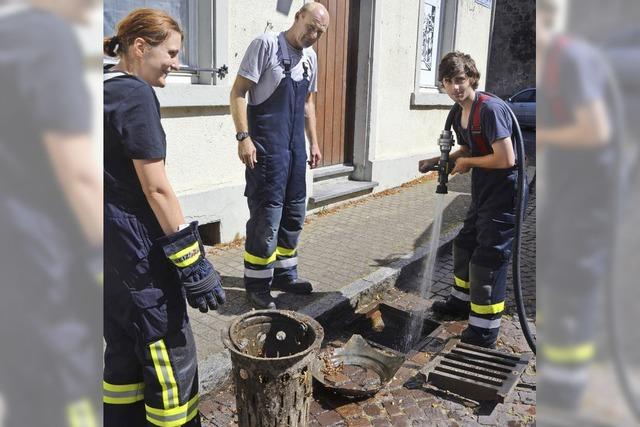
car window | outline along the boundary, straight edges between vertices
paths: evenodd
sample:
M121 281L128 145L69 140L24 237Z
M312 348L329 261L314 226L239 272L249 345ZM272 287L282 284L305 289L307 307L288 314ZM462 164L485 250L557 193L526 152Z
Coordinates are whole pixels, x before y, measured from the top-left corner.
M528 90L521 93L520 93L512 98L512 102L535 102L535 90Z

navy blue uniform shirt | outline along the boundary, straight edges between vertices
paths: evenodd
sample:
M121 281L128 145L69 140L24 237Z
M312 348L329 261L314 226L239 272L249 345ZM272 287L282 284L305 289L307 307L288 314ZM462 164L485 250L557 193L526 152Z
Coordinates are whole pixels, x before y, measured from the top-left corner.
M497 98L491 97L481 105L480 118L482 133L489 145L493 144L496 140L510 137L512 133L512 119L505 103ZM469 139L469 134L468 129L463 129L460 122L461 118L458 114L453 123L455 131L458 137L458 143L472 148ZM469 116L468 127L472 127L472 117Z
M104 81L104 156L105 200L128 207L148 206L133 164L133 159L164 159L166 155L166 140L160 119L160 106L154 91L150 85L137 77L126 75L119 75Z

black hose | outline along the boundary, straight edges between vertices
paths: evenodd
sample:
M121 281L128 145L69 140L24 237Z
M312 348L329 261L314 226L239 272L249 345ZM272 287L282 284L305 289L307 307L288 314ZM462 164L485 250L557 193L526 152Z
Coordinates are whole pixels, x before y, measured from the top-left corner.
M528 322L522 294L520 268L520 256L522 229L526 207L525 187L526 173L524 163L525 156L524 149L524 143L520 127L516 117L512 110L507 106L508 110L512 118L515 130L514 134L518 172L517 183L516 212L515 233L513 245L512 278L514 291L514 295L520 324L525 338L531 350L536 354L536 341L532 333Z
M454 104L449 111L445 124L445 130L450 131L454 120L455 116L461 108L459 104L455 103Z

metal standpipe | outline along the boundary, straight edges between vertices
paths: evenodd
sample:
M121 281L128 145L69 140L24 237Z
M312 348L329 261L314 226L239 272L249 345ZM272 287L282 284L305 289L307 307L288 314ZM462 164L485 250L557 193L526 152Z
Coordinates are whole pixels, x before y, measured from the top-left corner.
M233 320L228 329L222 331L223 342L231 354L233 380L235 388L239 427L275 426L290 427L306 426L312 394L312 364L317 362L317 357L324 335L323 327L311 317L294 312L281 310L258 310L239 316Z

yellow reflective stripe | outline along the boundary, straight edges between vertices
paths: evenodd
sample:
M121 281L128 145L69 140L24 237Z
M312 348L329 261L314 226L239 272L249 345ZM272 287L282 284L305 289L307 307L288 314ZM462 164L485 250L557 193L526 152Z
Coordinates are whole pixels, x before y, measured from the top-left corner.
M478 314L496 314L500 313L504 310L505 302L504 301L495 304L487 305L480 305L471 303L471 311Z
M83 399L67 406L66 411L70 427L98 427L98 422L95 411L93 409L92 405L88 399Z
M278 246L277 246L276 250L276 254L282 256L291 256L295 255L296 251L296 249L289 249Z
M587 343L575 346L560 347L545 345L542 346L543 353L550 361L559 362L582 362L587 361L593 358L595 353L595 345L592 341Z
M119 392L136 391L144 388L144 382L131 384L117 385L108 383L105 381L103 381L103 390L114 392Z
M466 289L470 289L470 283L469 281L465 281L454 275L454 277L455 285L461 288Z
M200 253L199 243L196 241L191 245L185 248L174 254L169 256L169 258L176 266L181 267L185 267L189 266L194 263L199 259Z
M160 340L150 345L150 351L159 382L162 388L163 402L165 408L173 408L179 406L178 390L173 371L165 344L163 340Z
M198 414L199 394L197 394L185 404L171 409L158 409L145 405L146 411L146 418L151 424L164 427L170 427L181 426L194 418Z
M244 260L252 264L259 265L266 265L271 263L275 261L276 259L276 252L273 253L270 257L266 258L255 256L245 251L244 254Z
M140 383L119 385L110 384L103 380L103 402L110 404L129 404L144 400L144 383Z

